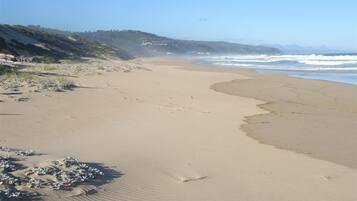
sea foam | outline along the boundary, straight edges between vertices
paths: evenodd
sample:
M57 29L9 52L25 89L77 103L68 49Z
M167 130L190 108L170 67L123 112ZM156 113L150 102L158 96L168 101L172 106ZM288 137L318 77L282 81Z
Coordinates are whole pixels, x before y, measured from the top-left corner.
M356 70L357 66L357 55L340 55L336 56L322 55L311 55L246 55L224 56L215 56L203 58L213 64L226 66L249 67L268 69L291 70L293 68L297 70Z
M317 55L314 54L310 55L239 55L217 56L210 56L200 57L199 60L215 65L233 68L255 69L261 72L285 73L294 77L300 77L310 79L317 79L341 82L353 84L357 84L357 55Z

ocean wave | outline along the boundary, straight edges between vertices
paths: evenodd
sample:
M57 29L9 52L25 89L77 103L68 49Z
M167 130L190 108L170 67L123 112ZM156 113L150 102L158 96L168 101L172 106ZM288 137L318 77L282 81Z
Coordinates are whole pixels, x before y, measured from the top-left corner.
M347 67L330 67L332 66L326 67L318 67L320 66L312 67L305 67L283 66L263 65L248 64L244 64L227 62L214 62L213 65L225 66L241 68L255 69L268 70L279 70L298 71L345 71L343 72L352 71L357 71L357 66Z
M357 71L357 67L325 67L319 67L303 68L299 68L284 67L280 68L272 68L270 69L277 70L283 70L300 71L342 71L344 72Z
M297 62L300 62L298 63L313 65L330 66L334 66L350 64L357 64L357 61L349 61L333 60L335 61L327 60L302 60Z
M250 64L242 64L227 62L214 62L213 65L225 66L229 66L242 67L253 67L256 65Z
M311 54L313 55L247 55L225 56L216 56L205 58L210 61L217 62L226 62L249 63L258 63L265 64L263 63L282 62L296 62L302 64L321 66L333 66L353 64L357 64L357 55L343 55L335 56L317 55Z

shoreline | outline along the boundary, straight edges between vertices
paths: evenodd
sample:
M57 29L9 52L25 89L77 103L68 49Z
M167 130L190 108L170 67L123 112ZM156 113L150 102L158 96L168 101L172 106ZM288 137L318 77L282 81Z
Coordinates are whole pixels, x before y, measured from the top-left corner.
M356 63L354 54L346 54L344 55L340 55L332 58L325 55L226 55L195 58L190 58L194 62L217 67L221 67L229 69L254 70L259 73L282 74L286 74L291 77L308 79L311 80L321 80L341 83L357 85L357 68L352 65Z
M209 87L216 83L223 83L225 87L232 80L247 81L252 79L249 72L234 72L221 69L211 69L206 66L192 64L187 61L182 61L154 58L137 61L143 67L127 73L121 72L110 72L99 75L80 76L74 80L84 86L66 93L50 93L49 96L37 93L27 102L8 101L0 103L1 113L22 115L0 115L1 144L13 147L30 148L50 156L60 157L73 156L85 162L99 163L122 174L110 182L94 188L95 194L76 197L60 197L67 200L85 200L89 199L104 200L143 200L147 201L218 200L232 201L241 200L258 201L262 200L277 201L283 200L298 201L316 201L355 200L356 170L323 160L319 160L300 154L260 143L248 136L240 127L245 121L247 116L253 116L257 114L268 114L264 109L257 107L264 102L256 99L216 92ZM45 200L57 199L61 196L58 192L54 197L45 197Z
M345 73L349 71L342 72L338 71L323 71L325 72L317 71L311 71L305 72L307 71L289 70L262 70L258 69L254 71L259 74L267 74L286 75L292 78L300 78L306 80L310 80L323 81L340 84L352 85L357 86L357 82L355 81L351 81L352 78L348 78L351 80L341 80L341 75L344 76L349 75ZM337 77L328 77L331 76L331 74L339 75L340 78ZM354 72L350 72L355 76L357 73L357 71L352 71ZM303 74L308 74L306 75L301 75Z
M309 79L292 77L286 74L260 74L257 72L238 71L239 73L248 74L252 78L248 80L234 80L222 83L216 83L211 86L213 90L227 94L253 98L264 102L263 104L259 104L258 107L268 112L267 114L258 114L246 117L246 124L241 125L246 134L262 143L275 146L277 148L284 149L307 155L314 158L325 160L356 169L357 167L357 150L356 146L357 138L354 133L357 129L354 122L357 122L357 108L354 104L357 100L357 96L353 94L353 91L357 91L357 86L353 84L336 82L324 80L313 80ZM334 93L334 90L344 90L346 89L352 93L349 97L343 97L344 101L338 102L339 96L324 98L329 92L320 96L318 100L299 101L282 96L289 93L283 85L290 85L289 88L296 87L293 96L297 98L305 97L309 93L317 92L324 88L338 88L329 91ZM269 87L274 88L280 95L272 96L256 93L255 90L269 90ZM301 85L302 82L306 82L305 86L311 84L317 87L309 92L297 91L301 88L295 86ZM269 75L285 81L282 85L274 83L264 77ZM324 107L324 101L337 102L335 103L327 103ZM307 142L314 141L309 146L305 146ZM245 83L250 83L245 86L240 86ZM271 133L281 133L275 136ZM262 80L268 81L262 84ZM292 117L292 121L286 120ZM335 124L332 128L329 124ZM292 133L289 138L288 133ZM331 150L329 147L335 147Z
M324 70L326 71L312 70L307 71L301 70L297 70L269 69L250 68L238 67L233 67L213 64L208 62L202 61L198 61L187 59L187 60L192 62L193 64L211 66L209 67L217 68L221 68L229 70L246 71L253 71L258 74L263 74L282 75L286 75L292 78L298 78L308 80L312 80L323 81L340 84L352 85L357 86L357 82L355 81L340 81L339 79L333 78L335 79L329 78L329 79L321 77L321 74L343 74L347 72L355 74L357 74L357 70L353 71L349 70L344 71ZM306 73L310 74L310 76L302 75L298 75L302 73ZM314 74L320 74L320 78L318 75L317 77L311 76Z
M181 69L197 71L236 73L247 78L228 81L220 83L215 83L210 86L212 90L230 95L251 98L263 102L256 106L267 112L250 116L246 116L245 123L241 125L242 130L250 137L261 143L274 146L279 149L287 150L306 155L306 156L331 162L351 168L357 169L357 136L354 134L357 130L357 105L352 103L357 102L357 85L349 83L336 82L327 80L307 79L299 77L294 77L284 73L260 73L253 69L248 69L226 68L222 66L212 65L205 63L197 63L190 60L170 58L169 61L172 60L186 66ZM260 90L268 90L268 93L275 91L268 88L279 89L279 82L290 87L281 87L282 91L271 96L265 96L253 91ZM284 94L289 94L293 93L297 97L308 97L312 100L294 100L294 98L284 98ZM299 118L307 118L303 121L297 122L284 121L285 117L300 116ZM309 84L314 85L309 93L285 90L291 88L306 90ZM326 88L326 93L318 97L311 97L311 92L316 92L323 93L319 89ZM318 124L326 126L315 129L309 128L312 124L309 120L314 121ZM341 96L335 95L335 97L324 98L328 93L337 94L340 89L342 91ZM283 134L280 128L285 128L284 133L292 133L290 137ZM290 123L287 130L281 123ZM305 105L309 107L301 109L298 105ZM298 136L300 131L308 131L302 135ZM310 118L309 115L315 115L320 115L322 116ZM239 88L242 83L246 83L246 86ZM337 125L331 127L326 122ZM272 137L271 133L280 133L277 135ZM310 141L316 142L303 146ZM330 115L329 119L323 115ZM321 122L317 118L324 118ZM345 134L342 136L339 135L340 132ZM343 99L339 103L337 99ZM318 107L321 103L324 107ZM276 116L280 116L278 120ZM293 117L294 121L297 117ZM261 81L268 81L264 83ZM335 149L328 149L332 147Z
M256 106L268 112L263 114L258 114L246 117L245 124L241 125L242 130L244 130L248 136L264 144L271 145L279 149L283 149L306 155L313 158L324 160L355 169L357 169L357 136L353 134L357 131L355 124L357 121L357 105L353 104L357 101L357 97L354 92L357 92L357 85L349 83L336 82L328 80L309 79L300 77L294 77L284 73L260 73L253 69L248 69L226 68L222 66L212 65L204 63L197 63L187 60L195 66L184 69L192 70L236 73L250 77L247 79L241 79L212 84L210 88L215 91L231 95L251 98L264 102ZM311 92L317 92L321 89L326 88L326 94L322 95L315 100L298 100L284 97L284 94L289 94L288 87L282 87L273 80L283 83L282 85L290 85L289 88L293 88L305 90L309 84L316 85L310 89L310 94L302 92L294 91L296 97L300 97L311 96ZM269 96L253 92L257 90L268 90L268 93L273 91L269 87L277 89L281 87L282 91L277 94ZM350 94L342 92L342 101L338 102L339 96L327 98L322 98L329 93L335 94L339 90L346 91L350 91ZM304 121L296 122L290 122L283 119L293 116L294 121L298 118L306 118ZM318 125L326 125L317 129L309 128L312 123L309 120L315 121ZM283 129L285 133L294 133L289 136L283 134L281 130L285 127L280 124L289 123L290 129ZM323 115L318 118L325 118L319 122L316 115L323 113L327 116L326 111L330 112L330 119ZM309 147L303 145L311 141L316 143L309 143ZM326 122L336 125L331 128ZM271 133L280 133L272 138ZM299 105L306 105L306 108L299 108ZM299 137L300 131L307 131ZM321 107L318 105L325 103L328 105ZM242 87L238 87L243 83L247 84ZM344 135L340 137L339 132L344 133ZM308 117L315 114L316 117ZM328 147L335 147L332 150ZM345 119L345 115L350 115ZM330 139L324 139L325 136ZM318 136L314 136L316 132Z

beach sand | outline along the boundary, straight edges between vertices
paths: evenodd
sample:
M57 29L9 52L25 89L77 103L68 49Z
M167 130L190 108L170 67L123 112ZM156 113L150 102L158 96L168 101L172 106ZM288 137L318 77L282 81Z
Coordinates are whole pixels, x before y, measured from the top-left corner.
M54 195L42 197L46 200L110 200L181 201L185 200L206 201L283 201L357 201L357 173L351 152L354 138L349 129L355 118L356 103L350 97L357 87L335 84L325 84L335 90L324 89L325 96L343 97L343 101L335 102L316 97L322 95L312 92L300 93L314 104L320 104L324 106L304 108L304 98L297 98L292 95L299 91L311 91L314 83L326 83L317 81L302 81L284 76L256 75L252 73L209 68L183 61L156 59L146 59L139 62L150 70L138 70L128 73L114 72L75 78L82 86L73 91L62 93L41 93L32 95L30 101L24 102L5 101L0 103L0 144L12 147L29 148L56 157L75 156L83 161L103 164L112 171L105 172L107 177L113 177L113 180L98 187L96 194L78 197ZM295 128L292 122L299 122L301 132L305 134L304 127L309 125L317 132L322 131L319 115L324 117L329 124L325 124L350 140L338 140L337 133L331 131L326 138L322 133L316 133L316 137L301 136L298 143L294 142ZM290 114L292 107L297 108L280 97L284 93L302 106L299 111L309 111L312 115L304 122L305 116ZM286 114L290 121L281 123L282 130L277 131L278 123ZM260 116L270 121L271 127L262 127ZM285 109L276 117L270 115L269 111L282 111L275 108ZM311 152L313 156L294 152L287 149L303 152ZM258 88L261 84L254 85L261 81L266 88ZM289 85L296 81L298 89ZM251 94L248 90L262 90ZM277 103L267 97L276 97ZM282 142L275 141L282 135ZM290 133L286 138L281 133ZM323 142L308 142L312 139ZM318 121L311 121L315 116ZM273 86L277 82L277 89ZM273 102L267 104L263 101Z
M321 159L333 162L353 168L357 169L357 86L351 85L313 80L296 79L288 77L284 75L261 75L254 73L242 73L249 74L252 79L246 80L236 80L223 83L219 83L212 86L214 90L229 94L255 98L267 102L259 106L270 113L266 114L260 114L248 117L243 128L248 135L264 143L306 154Z

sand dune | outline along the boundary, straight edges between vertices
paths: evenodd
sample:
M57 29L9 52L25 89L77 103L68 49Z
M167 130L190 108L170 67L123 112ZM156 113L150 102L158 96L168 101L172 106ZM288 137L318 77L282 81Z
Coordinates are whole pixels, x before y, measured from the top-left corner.
M240 128L248 116L269 113L256 106L265 102L254 99L220 93L210 89L211 84L240 79L246 79L250 76L229 72L192 71L181 68L194 66L186 62L148 59L141 61L145 67L153 71L138 70L128 73L114 72L101 75L81 76L76 81L87 87L64 93L34 94L29 102L0 102L0 113L17 115L0 115L0 143L12 147L30 148L54 156L75 156L84 161L104 164L114 172L106 172L116 178L112 181L96 188L97 194L77 196L51 195L44 197L45 200L110 200L181 201L185 200L206 201L211 200L238 201L280 201L284 200L295 201L356 201L357 174L355 169L263 144L249 137Z

